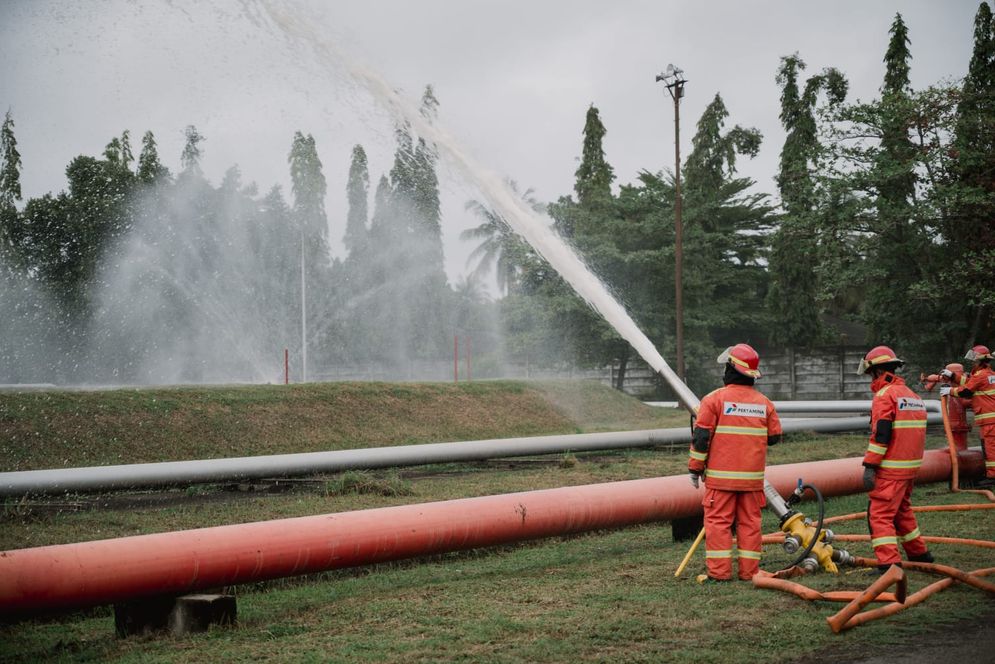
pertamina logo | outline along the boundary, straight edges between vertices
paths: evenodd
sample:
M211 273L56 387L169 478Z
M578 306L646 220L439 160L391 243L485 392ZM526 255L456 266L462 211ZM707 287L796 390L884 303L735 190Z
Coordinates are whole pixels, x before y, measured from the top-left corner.
M914 398L900 397L897 401L897 407L899 411L926 411L925 406L922 400Z
M750 417L766 417L766 404L741 403L733 402L724 402L723 407L723 415Z

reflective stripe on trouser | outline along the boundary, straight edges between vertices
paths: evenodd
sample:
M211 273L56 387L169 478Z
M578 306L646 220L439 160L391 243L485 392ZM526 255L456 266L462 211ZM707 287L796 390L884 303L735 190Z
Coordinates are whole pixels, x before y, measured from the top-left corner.
M876 478L874 489L868 493L869 501L867 515L875 557L880 565L897 563L901 561L898 544L902 545L908 557L926 554L927 548L919 532L918 525L911 506L911 497L914 480L891 480Z
M735 520L737 547L736 555L739 579L750 580L758 571L762 543L761 522L761 512L764 502L763 491L727 491L707 488L703 500L706 541L706 562L709 576L716 579L732 579L733 538L732 525Z
M995 479L995 426L987 425L979 427L981 439L982 438L986 470L986 477Z

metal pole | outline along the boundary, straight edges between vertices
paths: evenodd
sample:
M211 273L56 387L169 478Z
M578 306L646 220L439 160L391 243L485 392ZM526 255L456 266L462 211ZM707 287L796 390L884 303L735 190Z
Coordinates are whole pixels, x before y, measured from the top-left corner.
M304 230L302 226L301 237L301 323L302 345L302 382L307 382L307 336L306 313L306 290L305 267L305 245Z
M289 349L285 347L284 356L285 383L285 385L289 385Z
M466 347L467 378L468 381L472 381L472 361L471 357L472 353L471 346L471 340L469 336L465 337Z
M678 382L683 384L686 379L686 371L684 353L683 279L683 251L682 204L680 170L680 124L679 115L680 101L683 96L684 85L687 81L681 69L670 64L665 71L656 77L657 82L663 81L674 102L675 142L675 305L676 339L676 376L672 377L663 372L664 377L673 388L686 408L691 411L697 410L697 398L689 394L686 385L678 386Z
M683 94L683 82L679 81L670 89L674 100L675 122L675 306L676 328L676 372L682 381L686 381L686 375L684 353L683 290L682 284L683 266L682 243L682 203L680 169L680 125L679 116L680 100Z
M458 343L458 335L454 335L454 382L458 383L458 366L459 362Z

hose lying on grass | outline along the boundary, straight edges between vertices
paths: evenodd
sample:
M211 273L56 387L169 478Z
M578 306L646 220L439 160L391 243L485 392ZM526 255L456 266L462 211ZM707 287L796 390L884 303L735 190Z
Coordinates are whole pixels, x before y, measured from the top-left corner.
M826 620L834 634L873 620L893 615L958 582L995 595L995 585L979 578L995 572L995 567L966 572L947 565L906 561L891 567L863 591L843 591L821 592L787 579L803 575L807 572L799 567L791 567L776 573L763 571L752 578L754 587L784 591L810 601L845 601L849 604ZM907 596L907 570L941 575L946 577ZM926 542L963 545L995 549L995 541L950 537L922 536ZM960 511L995 508L995 504L970 505L921 506L913 509L919 512L942 511ZM835 534L833 541L870 541L870 535L852 534ZM865 518L867 513L856 513L824 519L824 524ZM877 559L854 557L851 564L858 567L878 567ZM763 536L763 544L776 544L784 541L785 533L778 532ZM871 602L889 602L883 606L867 611L862 610ZM884 592L891 585L897 586L894 593Z

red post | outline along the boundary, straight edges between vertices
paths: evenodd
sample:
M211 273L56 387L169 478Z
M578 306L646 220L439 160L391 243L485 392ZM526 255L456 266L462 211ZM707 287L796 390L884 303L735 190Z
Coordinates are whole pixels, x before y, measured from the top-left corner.
M467 376L467 381L472 381L472 367L471 358L472 354L471 347L471 340L470 336L465 338L466 350Z
M284 356L285 382L285 385L289 384L289 350L285 347Z
M454 334L454 382L458 382L458 366L459 362L458 343L458 336Z

